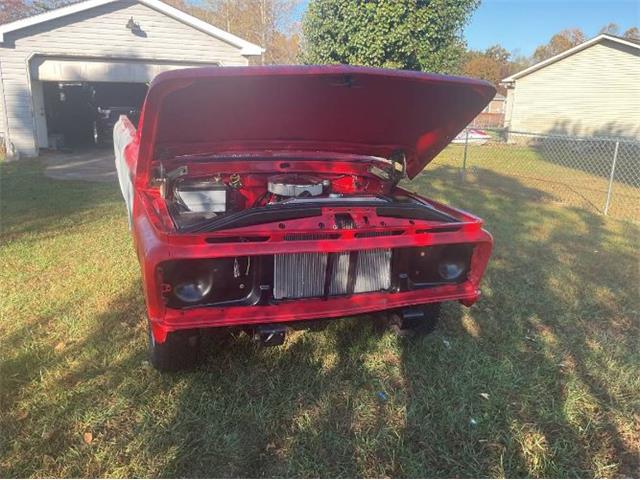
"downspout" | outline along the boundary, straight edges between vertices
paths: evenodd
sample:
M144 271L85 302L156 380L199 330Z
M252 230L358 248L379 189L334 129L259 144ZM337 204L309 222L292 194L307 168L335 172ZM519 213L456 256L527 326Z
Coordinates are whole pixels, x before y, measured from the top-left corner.
M506 135L506 139L508 143L510 137L509 133L511 130L512 124L513 110L515 102L515 81L510 81L508 82L502 82L500 83L506 87L506 92L505 107L503 128L504 128Z
M3 103L3 114L4 138L6 154L8 159L13 159L15 155L14 149L11 140L9 128L9 124L8 109L5 93L4 80L2 66L2 62L0 58L0 97Z

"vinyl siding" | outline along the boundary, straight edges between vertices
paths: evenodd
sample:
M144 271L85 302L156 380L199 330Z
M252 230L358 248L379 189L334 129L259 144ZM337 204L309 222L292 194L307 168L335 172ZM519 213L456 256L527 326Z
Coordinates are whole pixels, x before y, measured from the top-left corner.
M247 58L240 54L240 49L133 0L123 0L7 34L4 43L0 45L0 55L9 120L11 141L22 154L31 155L36 153L33 105L31 92L30 61L35 56L42 55L81 59L137 59L142 63L177 65L221 64L225 66L249 64ZM137 36L124 27L131 16L141 27L145 36ZM156 68L150 70L156 72Z
M514 103L515 103L515 88L508 87L506 96L505 109L505 116L504 125L507 129L511 127L511 121Z
M4 101L5 101L2 82L1 77L2 65L0 60L0 146L2 142L6 137L5 124L5 120Z
M640 50L608 40L604 40L585 49L516 80L514 89L508 89L506 123L512 130L542 133L556 133L573 135L624 136L640 138Z

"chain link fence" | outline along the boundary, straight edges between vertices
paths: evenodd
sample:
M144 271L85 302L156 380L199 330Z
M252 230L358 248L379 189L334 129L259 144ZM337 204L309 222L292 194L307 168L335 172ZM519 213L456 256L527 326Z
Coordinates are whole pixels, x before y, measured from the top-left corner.
M579 206L601 214L627 220L640 221L640 141L615 138L561 136L502 130L468 128L459 135L453 143L442 152L434 162L434 166L441 165L460 169L460 180L484 187L506 189L539 192L538 199L557 203ZM500 182L505 176L517 180L517 182ZM506 194L523 193L513 191Z

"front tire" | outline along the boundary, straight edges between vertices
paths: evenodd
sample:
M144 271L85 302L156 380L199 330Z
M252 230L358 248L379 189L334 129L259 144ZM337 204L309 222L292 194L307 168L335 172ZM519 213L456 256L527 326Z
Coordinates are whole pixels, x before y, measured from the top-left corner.
M151 363L157 370L167 372L185 370L194 368L200 362L201 340L198 330L187 330L168 333L164 343L160 343L156 342L149 324L148 333L149 354Z

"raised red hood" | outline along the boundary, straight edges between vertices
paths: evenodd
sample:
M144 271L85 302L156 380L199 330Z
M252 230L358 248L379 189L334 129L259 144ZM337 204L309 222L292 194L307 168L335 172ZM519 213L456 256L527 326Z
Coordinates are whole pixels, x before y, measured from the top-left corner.
M144 106L140 124L140 149L138 173L148 174L149 166L154 159L190 153L211 153L285 150L348 153L385 157L401 150L406 155L408 177L413 178L482 110L495 94L495 88L484 81L416 72L347 66L274 66L270 67L215 67L172 71L158 75L151 84Z

